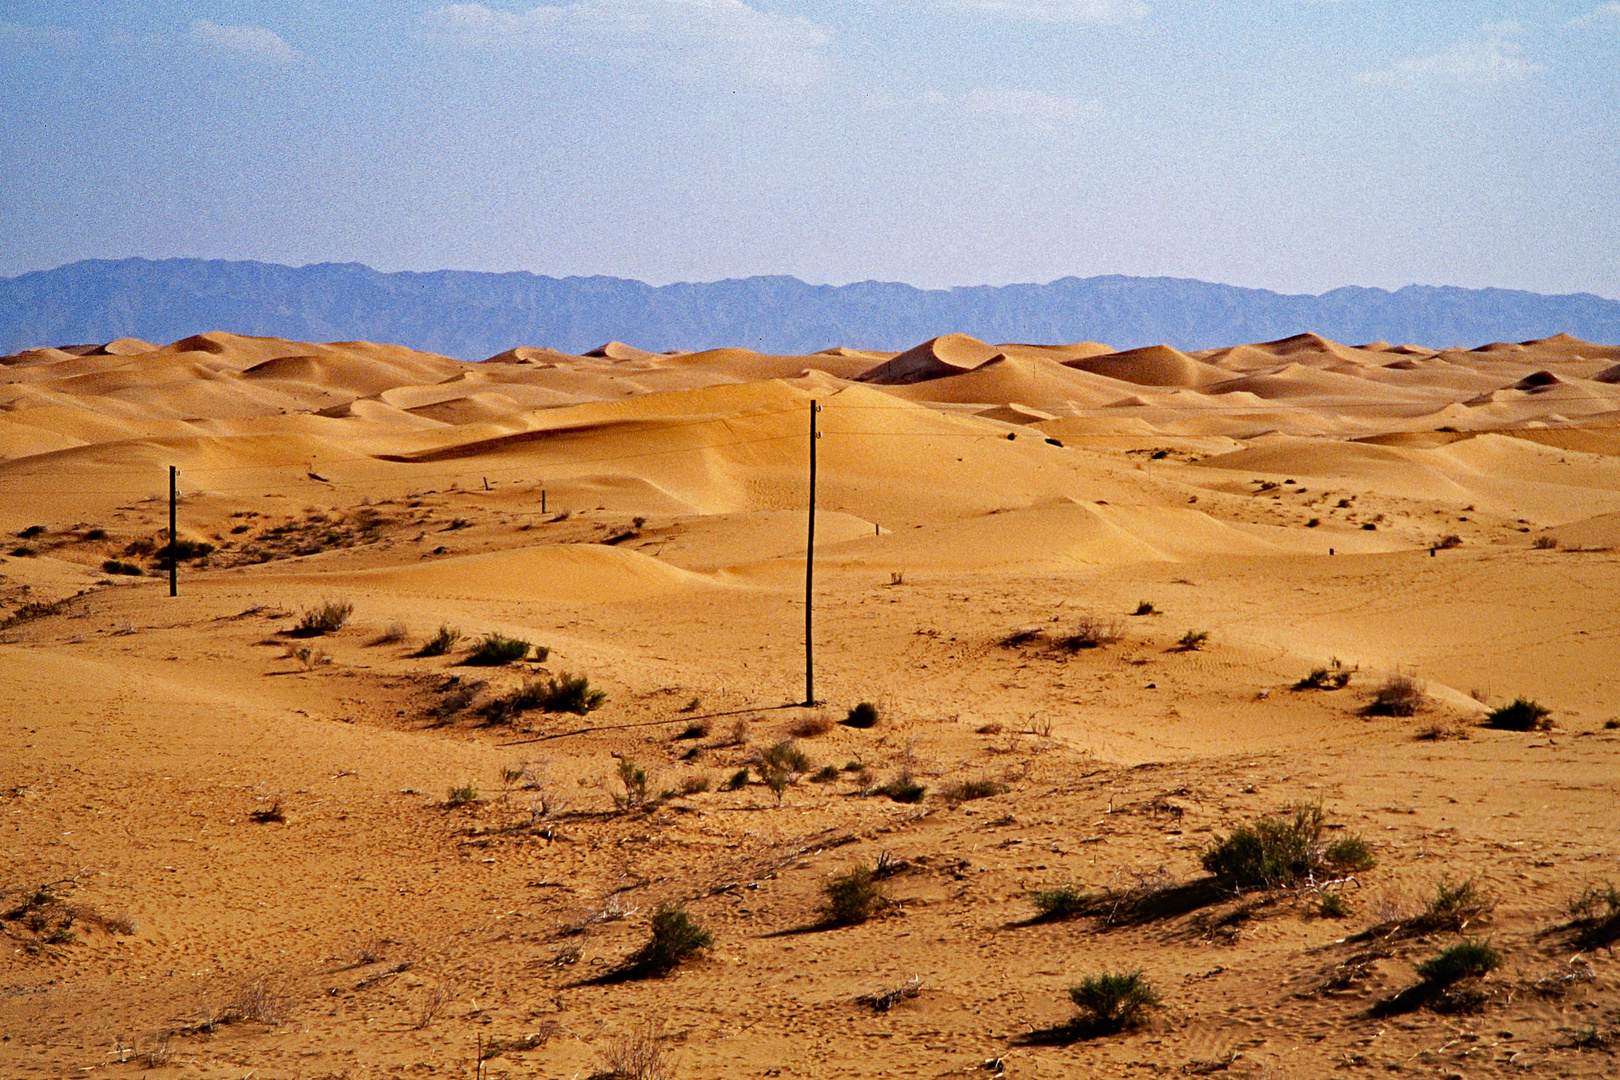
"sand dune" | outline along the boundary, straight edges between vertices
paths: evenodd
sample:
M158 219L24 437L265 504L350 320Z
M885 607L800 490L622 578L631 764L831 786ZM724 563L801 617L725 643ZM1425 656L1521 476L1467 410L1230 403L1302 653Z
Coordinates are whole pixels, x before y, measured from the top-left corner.
M806 357L730 348L656 354L612 341L585 357L520 343L479 365L369 342L307 343L207 331L163 346L125 339L0 357L0 795L8 841L0 898L0 1075L606 1076L613 1048L638 1035L679 1076L1072 1076L1609 1075L1620 961L1569 924L1568 900L1616 875L1615 756L1620 747L1620 350L1564 337L1473 350L1297 337L1201 351L988 343L949 333L896 354L837 347ZM1236 827L1321 805L1329 839L1363 838L1373 864L1286 888L1215 882L1202 857ZM1098 973L1140 971L1165 1001L1140 1031L1074 1027L1069 988ZM1504 952L1503 966L1388 1018L1422 963L1467 934ZM661 978L625 968L667 904L713 931L713 947ZM821 911L833 876L877 865L888 902L854 925L828 926ZM1462 930L1428 933L1411 923L1444 878L1471 882L1495 903ZM1547 730L1498 731L1481 720L1521 695L1550 708ZM1031 893L1062 887L1100 898L1074 919L1039 918ZM169 467L179 466L179 596L167 595ZM471 646L491 632L518 639L522 658L483 667ZM1413 716L1382 716L1376 695L1412 679ZM807 564L811 446L816 462L815 562ZM877 707L875 728L838 724L861 701Z

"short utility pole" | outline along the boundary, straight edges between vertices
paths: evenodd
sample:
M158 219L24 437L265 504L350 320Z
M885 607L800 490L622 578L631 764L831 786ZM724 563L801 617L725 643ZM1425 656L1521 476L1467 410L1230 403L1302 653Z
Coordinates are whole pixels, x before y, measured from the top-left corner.
M817 445L820 435L817 424L817 417L822 408L817 401L811 400L810 405L809 485L806 568L805 577L805 639L806 691L804 705L808 707L816 704L813 687L814 672L813 661L813 614L812 609L817 470Z

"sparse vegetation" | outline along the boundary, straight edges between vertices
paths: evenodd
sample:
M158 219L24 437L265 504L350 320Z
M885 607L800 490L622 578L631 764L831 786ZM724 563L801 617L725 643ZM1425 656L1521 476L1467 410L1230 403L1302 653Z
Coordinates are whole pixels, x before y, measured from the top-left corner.
M354 610L353 604L346 600L329 600L305 610L299 623L293 633L297 636L319 636L336 632L346 625Z
M444 655L451 651L460 640L462 633L459 629L445 625L441 625L435 635L426 642L414 655L418 657L428 657Z
M649 777L645 770L630 758L621 758L618 762L618 777L624 789L623 795L614 795L614 803L622 809L628 809L643 806L648 800Z
M886 784L873 787L866 792L867 796L878 795L886 796L894 801L904 803L921 803L926 795L926 787L915 780L909 770L903 770L895 779Z
M678 740L694 740L706 737L710 731L710 726L707 721L695 720L689 722L674 738Z
M1178 651L1200 651L1208 641L1210 635L1208 631L1188 629L1178 641L1177 646Z
M417 1030L423 1030L430 1026L444 1007L448 1005L452 996L448 988L442 984L437 984L432 987L425 989L417 1007L415 1020L413 1027Z
M500 666L524 659L528 656L532 647L530 642L491 631L477 642L463 663L470 666ZM536 659L544 662L549 651L542 647L536 650Z
M1330 893L1322 894L1318 905L1317 912L1320 917L1332 919L1341 919L1349 917L1352 913L1352 909L1348 901L1339 893Z
M672 1080L674 1074L670 1063L665 1059L661 1043L662 1037L661 1025L649 1023L632 1029L614 1038L601 1055L607 1068L605 1072L595 1074L590 1080Z
M1424 982L1433 987L1446 987L1466 978L1481 976L1499 967L1503 956L1487 941L1466 939L1442 951L1434 957L1417 965L1417 973Z
M1327 668L1313 668L1309 674L1294 684L1292 688L1297 691L1314 690L1340 689L1350 684L1351 672L1342 670L1331 671Z
M565 672L556 677L547 678L543 690L539 691L536 704L543 712L562 712L585 715L601 707L606 702L606 693L591 687L587 677L574 675Z
M921 981L919 976L914 975L897 986L881 989L871 994L862 995L856 999L858 1003L865 1005L880 1013L885 1013L901 1002L918 997L921 992Z
M838 926L855 925L867 921L886 901L880 881L869 867L861 862L842 874L832 877L822 887L824 902L820 910L829 925Z
M1447 534L1434 544L1434 548L1441 550L1447 550L1456 548L1462 546L1463 542L1461 537L1456 534Z
M144 572L138 564L125 562L115 559L107 559L102 564L102 570L110 574L130 576L142 576Z
M1069 990L1070 998L1081 1011L1080 1025L1096 1033L1111 1033L1137 1028L1146 1021L1149 1013L1160 1006L1160 997L1141 971L1115 974L1109 973L1087 978Z
M840 775L840 770L836 766L828 764L822 767L815 772L810 778L812 782L819 783L827 783L836 781Z
M631 961L631 968L638 973L657 975L667 973L699 951L713 948L713 936L711 932L692 919L682 907L660 906L653 915L651 921L652 937Z
M1455 884L1443 877L1437 882L1435 895L1417 916L1401 924L1400 929L1409 934L1420 935L1437 932L1461 933L1473 923L1483 920L1495 906L1495 901L1481 890L1472 877Z
M682 780L680 790L682 794L689 796L709 792L711 785L711 780L707 774L699 774L685 777Z
M734 791L742 789L748 784L750 777L750 769L745 766L736 770L727 780L723 786L723 790Z
M1161 614L1152 601L1145 599L1141 599L1132 613L1135 616L1144 616Z
M475 804L480 801L480 795L476 787L469 784L465 784L451 787L448 792L447 805L453 807Z
M821 713L803 718L794 724L791 730L792 735L799 738L814 738L825 734L831 730L834 725L831 719Z
M278 797L269 808L251 811L248 816L254 823L285 823L286 820L281 801Z
M942 793L945 799L953 804L990 797L1001 794L1005 789L1002 784L985 778L975 778L957 782L946 787Z
M1116 620L1107 620L1091 616L1084 616L1077 620L1071 632L1059 639L1057 644L1062 648L1069 651L1098 648L1116 643L1123 637L1123 628L1121 623Z
M1375 691L1373 699L1362 709L1362 714L1370 716L1411 717L1427 705L1427 697L1419 683L1411 677L1398 673L1391 676Z
M374 646L399 643L409 638L409 628L403 621L393 620L367 644Z
M859 729L867 729L875 727L879 720L879 712L876 706L870 702L863 701L850 709L846 717L842 722L846 726Z
M1591 885L1570 900L1566 908L1571 916L1571 926L1580 930L1577 940L1578 948L1589 949L1611 947L1620 937L1620 893L1613 884L1606 882L1602 885Z
M1039 919L1046 921L1059 921L1074 918L1086 913L1095 898L1080 886L1072 884L1063 884L1033 891L1029 895L1030 900L1037 910Z
M1552 711L1535 700L1517 696L1511 703L1492 710L1487 716L1485 725L1495 729L1524 732L1548 729L1551 725L1549 719Z
M1548 550L1558 548L1559 541L1553 536L1544 534L1537 537L1532 544L1533 548L1539 550Z
M1324 843L1325 814L1319 805L1297 806L1289 817L1260 819L1214 841L1201 857L1202 866L1228 888L1239 890L1254 888L1285 888L1307 883L1325 875L1369 869L1375 861L1368 846L1358 837L1345 837L1331 844Z
M251 1022L274 1026L279 1025L285 1018L285 1000L278 988L267 978L260 977L248 980L239 985L232 997L220 1014L220 1022Z

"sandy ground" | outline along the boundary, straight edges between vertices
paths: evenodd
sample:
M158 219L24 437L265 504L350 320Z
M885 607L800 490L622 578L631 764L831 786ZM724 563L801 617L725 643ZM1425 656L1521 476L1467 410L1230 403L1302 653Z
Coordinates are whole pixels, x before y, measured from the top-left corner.
M1468 351L1299 339L1204 352L988 344L954 334L897 354L648 353L614 342L582 358L525 346L476 365L367 343L311 344L208 333L160 348L143 342L32 351L0 360L0 853L0 1076L600 1076L626 1047L660 1059L624 1076L1612 1076L1620 1067L1620 974L1603 905L1578 924L1569 900L1620 875L1620 349L1561 338ZM1324 809L1327 841L1360 836L1377 864L1276 889L1222 887L1200 857L1233 829L1307 804ZM1076 1025L1068 990L1090 976L1141 971L1162 1000L1141 1026L1108 1034ZM665 976L625 970L661 907L682 906L714 942ZM814 705L804 705L805 508L811 402L819 402ZM1418 965L1465 939L1490 941L1502 964L1443 995L1413 995ZM576 674L607 695L590 713L490 710L508 690ZM827 924L823 889L857 865L878 868L886 901L858 925ZM490 668L465 664L472 643L492 632L546 646L549 653ZM161 569L170 464L181 469L179 597ZM1423 921L1438 889L1468 882L1485 903L1462 921ZM1522 695L1551 710L1541 730L1495 730L1486 713ZM1398 675L1423 692L1414 716L1367 715L1376 691ZM1040 920L1030 893L1069 884L1090 896L1075 918ZM330 600L353 606L340 629L300 637L300 620ZM781 743L802 753L771 786L763 761ZM445 655L417 655L442 625L462 632ZM878 707L875 727L839 724L862 701ZM1294 689L1315 668L1346 686ZM1107 640L1092 649L1064 645L1086 626Z

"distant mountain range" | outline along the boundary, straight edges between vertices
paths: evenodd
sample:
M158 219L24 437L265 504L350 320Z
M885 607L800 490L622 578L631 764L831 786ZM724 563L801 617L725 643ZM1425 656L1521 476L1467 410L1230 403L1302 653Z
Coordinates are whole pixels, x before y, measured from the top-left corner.
M1397 291L1346 286L1317 296L1289 295L1186 279L1113 276L1062 279L1049 283L925 290L898 283L863 282L842 286L814 286L784 275L657 287L630 279L452 271L381 273L359 264L316 264L297 268L260 262L132 259L83 261L0 280L0 355L36 346L99 343L127 335L163 344L207 329L315 341L360 339L399 344L474 361L518 345L547 346L576 354L615 338L652 351L735 346L776 353L807 353L838 345L892 352L945 332L962 332L992 342L1057 343L1097 340L1121 349L1163 343L1190 350L1270 340L1310 331L1351 345L1380 340L1441 348L1545 337L1562 332L1601 343L1620 343L1620 302L1588 294L1549 296L1515 290L1409 286Z

